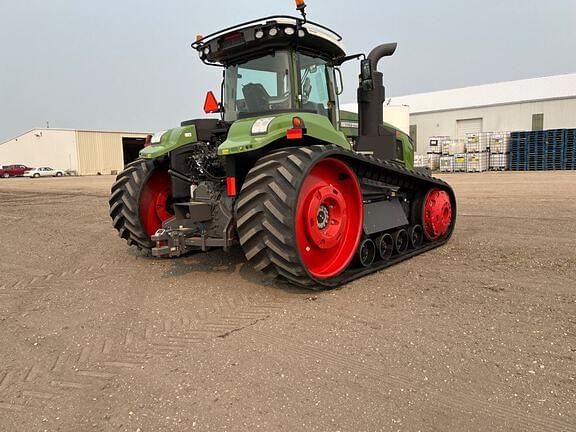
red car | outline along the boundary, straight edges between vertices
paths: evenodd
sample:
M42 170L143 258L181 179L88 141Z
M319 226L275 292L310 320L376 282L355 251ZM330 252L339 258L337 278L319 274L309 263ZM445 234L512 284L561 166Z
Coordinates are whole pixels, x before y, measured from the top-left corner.
M0 166L0 177L6 178L11 177L21 177L27 171L33 169L24 165L15 164L17 165L12 165Z

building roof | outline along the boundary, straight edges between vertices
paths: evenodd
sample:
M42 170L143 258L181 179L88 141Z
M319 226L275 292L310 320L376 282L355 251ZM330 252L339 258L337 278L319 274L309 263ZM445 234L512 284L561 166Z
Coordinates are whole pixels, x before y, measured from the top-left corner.
M152 133L150 132L124 131L110 130L81 129L56 128L34 128L27 131L9 139L4 141L0 142L0 145L4 144L34 132L45 131L49 132L52 131L82 132L99 133L111 133L115 134L138 135L147 135Z
M390 98L387 102L391 105L406 105L410 107L410 113L414 114L501 105L576 97L576 73L483 85L395 97ZM342 107L349 110L357 111L353 104L347 104Z
M507 104L576 97L576 73L490 84L426 93L391 98L391 105L409 105L412 114L420 113Z

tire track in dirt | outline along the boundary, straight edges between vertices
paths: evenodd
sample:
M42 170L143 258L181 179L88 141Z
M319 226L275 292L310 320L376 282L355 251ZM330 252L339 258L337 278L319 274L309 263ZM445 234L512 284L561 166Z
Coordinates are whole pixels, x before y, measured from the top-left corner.
M96 391L106 382L120 375L129 375L160 358L165 363L167 356L188 352L195 345L217 338L225 338L231 334L246 329L271 316L284 308L283 303L271 302L261 302L245 296L236 299L231 299L224 304L215 308L209 313L193 313L175 318L140 321L121 330L122 337L101 337L90 344L61 352L42 362L37 362L11 369L0 370L0 410L17 412L23 409L40 408L46 403L56 398L71 397L79 392ZM106 266L70 270L17 284L24 287L72 275L84 275L90 271L96 271Z
M371 364L356 360L340 354L306 344L298 344L290 340L251 328L245 330L259 341L267 342L288 351L288 358L293 355L318 361L323 361L330 365L349 370L354 370L379 383L385 383L389 386L395 387L408 388L416 392L426 392L437 403L451 410L456 409L466 414L479 413L487 417L496 418L503 422L511 421L527 430L534 430L562 432L568 432L576 430L576 421L556 419L523 413L515 409L498 404L487 402L461 392L452 392L450 396L440 393L437 389L406 376L381 372L379 366L375 364Z
M16 297L21 297L32 292L48 288L53 285L65 282L87 282L98 277L103 277L107 275L105 269L115 263L103 263L96 265L77 267L67 270L56 272L52 272L42 276L35 276L28 278L3 282L0 286L0 299ZM115 268L121 270L123 269L116 266ZM86 278L87 274L92 277Z

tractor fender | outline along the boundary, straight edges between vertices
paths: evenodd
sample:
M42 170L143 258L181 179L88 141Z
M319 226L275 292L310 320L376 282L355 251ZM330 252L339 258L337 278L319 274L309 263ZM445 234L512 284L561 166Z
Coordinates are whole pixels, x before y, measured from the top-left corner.
M147 159L155 159L166 155L172 151L185 145L194 143L198 141L198 137L197 130L195 125L189 125L168 130L162 134L159 143L155 143L141 150L139 154L140 158Z
M298 117L303 120L304 136L314 138L316 142L321 142L325 144L333 144L350 151L351 146L344 134L335 128L326 116L307 112L289 112L291 113L274 114L237 120L230 128L227 138L218 148L218 153L221 157L254 151L286 138L288 130L293 128L293 118ZM298 145L298 141L294 139L294 145Z

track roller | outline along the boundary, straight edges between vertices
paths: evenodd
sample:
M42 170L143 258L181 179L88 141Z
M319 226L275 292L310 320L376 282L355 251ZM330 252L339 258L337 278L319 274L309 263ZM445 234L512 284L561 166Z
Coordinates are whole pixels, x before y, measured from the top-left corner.
M382 260L386 261L390 259L393 253L394 249L394 241L391 235L386 233L379 235L376 239L376 246L378 250L379 255Z
M410 242L410 246L415 249L421 246L423 242L423 239L424 235L422 226L418 225L414 225L414 226L410 228L409 233Z
M367 238L362 241L358 249L357 254L357 259L358 263L364 267L368 267L372 265L375 259L376 255L376 245L373 240Z
M408 248L409 244L409 239L408 232L404 229L400 229L393 234L393 237L395 249L398 254L402 254L406 252Z

